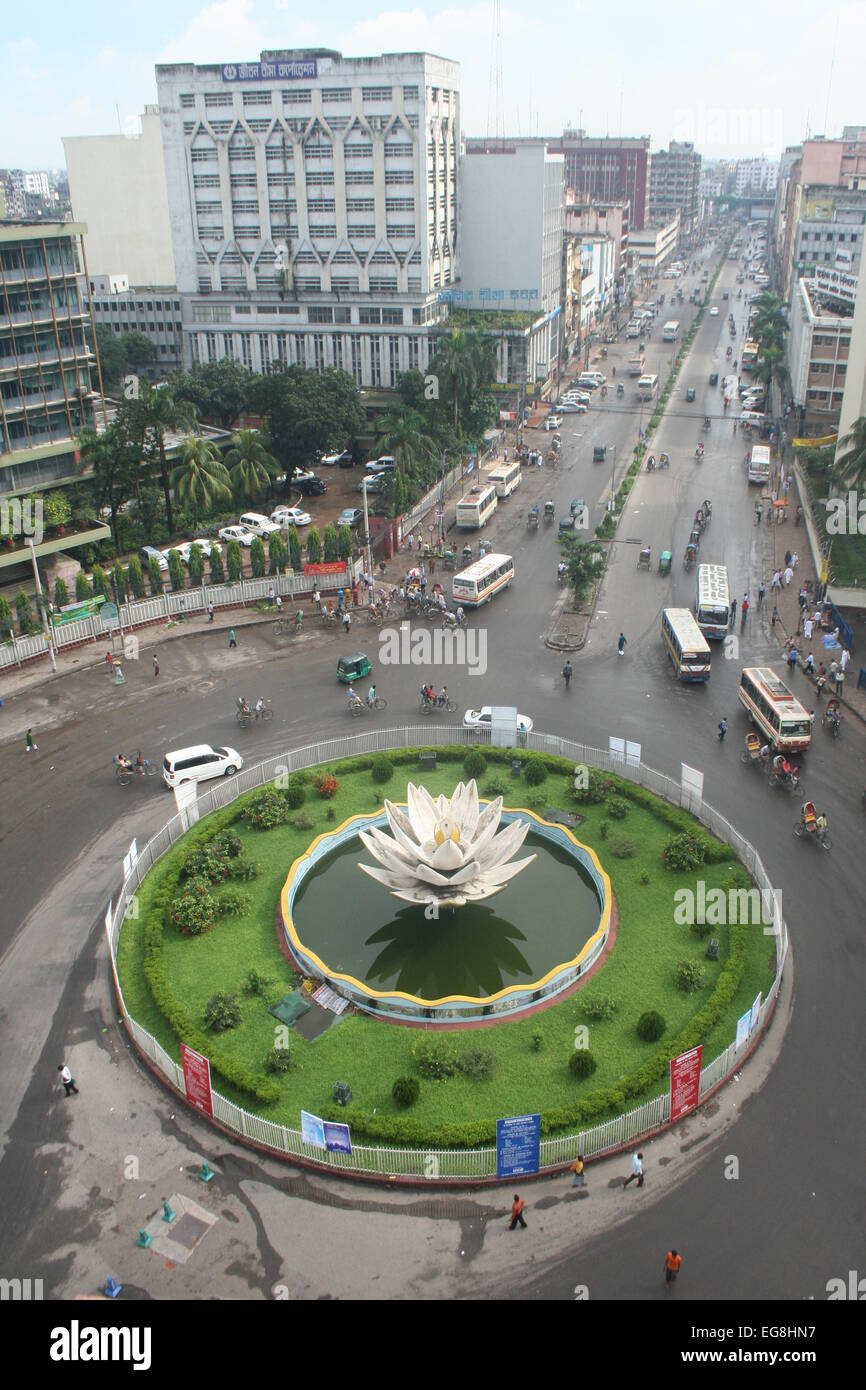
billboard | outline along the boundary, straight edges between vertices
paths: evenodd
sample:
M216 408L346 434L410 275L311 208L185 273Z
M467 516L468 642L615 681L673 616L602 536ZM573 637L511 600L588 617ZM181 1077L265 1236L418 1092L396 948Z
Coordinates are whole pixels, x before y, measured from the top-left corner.
M501 1178L518 1176L538 1172L540 1149L540 1116L536 1114L497 1120L497 1176Z
M816 266L813 277L820 292L826 295L843 301L853 306L856 299L857 277L843 269L826 266Z
M213 1119L213 1111L209 1062L207 1058L182 1043L181 1048L181 1057L187 1101L200 1113Z
M702 1044L670 1060L670 1119L672 1123L698 1105L702 1054Z

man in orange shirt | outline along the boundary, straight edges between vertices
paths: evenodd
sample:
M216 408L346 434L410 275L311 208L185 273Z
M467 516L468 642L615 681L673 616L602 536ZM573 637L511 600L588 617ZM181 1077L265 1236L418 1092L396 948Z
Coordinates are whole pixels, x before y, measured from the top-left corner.
M666 1253L665 1262L665 1281L666 1291L670 1291L671 1286L673 1282L677 1277L682 1261L682 1257L674 1248Z
M523 1216L524 1202L520 1195L515 1193L511 1211L512 1218L510 1223L509 1230L514 1230L518 1223L522 1229L526 1229L526 1223Z

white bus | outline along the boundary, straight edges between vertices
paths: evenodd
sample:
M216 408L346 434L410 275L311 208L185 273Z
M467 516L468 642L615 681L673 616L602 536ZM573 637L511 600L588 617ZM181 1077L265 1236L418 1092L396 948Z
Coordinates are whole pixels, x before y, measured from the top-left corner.
M521 465L519 461L508 463L503 463L490 470L487 475L487 483L494 486L497 498L506 498L521 485Z
M751 450L748 467L748 483L764 484L769 483L771 467L771 452L769 447L761 445L754 445Z
M452 596L455 606L475 608L489 601L499 591L510 586L514 579L514 564L511 555L490 553L453 577Z
M676 341L679 336L679 331L680 325L678 320L670 320L665 323L663 330L663 341L668 342Z
M641 375L637 383L637 389L638 399L642 401L652 401L658 393L659 381L657 374L648 374Z
M688 609L663 609L661 631L662 637L678 678L683 681L706 682L710 677L711 655L710 648L693 615Z
M728 575L726 567L718 564L702 563L698 567L695 615L699 627L708 639L721 640L727 635L729 621L730 599Z
M456 504L456 527L463 529L480 529L497 508L497 495L495 486L475 486Z
M808 711L795 697L771 668L745 668L742 673L738 696L752 723L756 725L777 752L803 752L811 743L812 720Z

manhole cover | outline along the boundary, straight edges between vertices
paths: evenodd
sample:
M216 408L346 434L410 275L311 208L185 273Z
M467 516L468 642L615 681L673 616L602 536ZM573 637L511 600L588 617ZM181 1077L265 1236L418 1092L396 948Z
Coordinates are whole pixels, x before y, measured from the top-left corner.
M187 1212L178 1219L171 1228L170 1239L181 1245L190 1252L208 1231L208 1224L192 1214Z

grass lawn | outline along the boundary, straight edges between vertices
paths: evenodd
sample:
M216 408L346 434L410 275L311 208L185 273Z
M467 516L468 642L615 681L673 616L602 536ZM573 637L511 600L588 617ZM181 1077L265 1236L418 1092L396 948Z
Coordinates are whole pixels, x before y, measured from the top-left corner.
M703 878L708 889L747 885L744 870L733 859L684 874L668 871L660 856L672 829L649 810L626 799L626 818L612 820L607 804L580 806L586 818L575 834L594 848L610 876L619 916L616 946L599 971L573 996L524 1020L448 1032L459 1051L479 1047L496 1054L492 1078L480 1082L459 1074L441 1082L421 1078L421 1099L408 1111L400 1111L390 1095L396 1077L419 1074L411 1052L423 1030L385 1023L359 1013L344 1017L313 1043L294 1037L295 1069L279 1079L280 1101L264 1107L214 1074L214 1086L226 1096L279 1122L297 1127L301 1107L319 1114L333 1112L332 1089L337 1080L351 1084L354 1102L342 1113L359 1140L374 1117L406 1116L435 1130L456 1122L479 1121L492 1125L498 1117L533 1111L550 1111L623 1080L673 1039L706 1001L728 956L729 928L712 928L720 944L719 962L704 961L705 942L674 920L674 892ZM176 994L184 999L192 1017L200 1019L206 1002L217 990L235 993L241 1001L242 1025L219 1036L218 1048L263 1077L263 1060L273 1044L276 1021L266 1009L298 983L277 945L275 915L289 865L315 835L359 811L372 812L383 796L402 801L407 780L419 780L414 765L401 765L384 789L374 785L370 770L343 772L334 802L322 802L311 788L301 814L314 820L314 828L301 830L286 825L260 832L239 819L233 826L260 872L254 880L237 885L251 899L248 913L219 919L211 932L197 937L182 937L170 926L163 935L165 972ZM143 935L160 881L188 852L183 843L162 859L138 891L139 917L123 925L117 963L128 1010L177 1059L179 1041L155 1003L143 973ZM747 932L746 964L742 982L721 1020L703 1038L705 1064L734 1039L736 1020L772 982L773 939L756 926ZM567 1069L578 1025L586 1025L598 1070L588 1080L576 1081ZM660 1043L640 1043L634 1030L638 1015L651 1008L663 1013L669 1027ZM674 969L685 958L704 962L705 988L689 995L674 986ZM439 749L440 766L422 778L431 793L450 792L463 775L461 761L444 763ZM541 805L574 806L567 777L554 772L535 794ZM612 1021L591 1022L583 1012L586 996L611 995L618 1004ZM262 997L244 993L244 982L251 966L274 982ZM530 788L517 781L510 786L505 805L532 805ZM624 836L635 842L634 858L617 858L610 852ZM508 782L507 764L492 768L478 780L482 794L491 775ZM664 1089L664 1082L650 1089L641 1100Z

